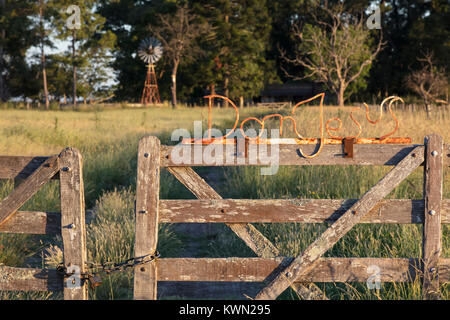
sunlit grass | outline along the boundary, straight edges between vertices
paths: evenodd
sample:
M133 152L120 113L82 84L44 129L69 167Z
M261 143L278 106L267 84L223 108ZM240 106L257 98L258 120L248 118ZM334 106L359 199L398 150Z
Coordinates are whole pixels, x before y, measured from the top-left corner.
M81 111L0 110L0 155L44 155L57 154L67 146L78 148L83 155L86 202L87 208L93 210L92 220L87 226L87 243L89 259L97 262L122 261L133 255L134 233L134 208L137 146L139 138L147 134L157 135L164 144L174 144L170 140L171 130L183 128L192 132L194 121L201 121L206 131L208 120L208 108L181 108L174 110L167 107L142 109L116 108L83 107ZM226 180L218 192L226 198L328 198L336 199L358 198L379 180L390 168L357 166L339 167L330 166L306 167L281 167L276 175L263 177L257 167L228 168L224 169ZM422 225L357 225L329 251L325 256L354 257L421 257ZM46 264L42 253L52 245L61 247L61 239L57 237L0 234L0 263L12 266L31 266L40 267ZM256 224L257 228L277 246L282 254L288 256L297 256L326 228L327 224ZM331 299L421 299L421 283L383 284L381 291L368 290L364 283L334 284L319 284ZM446 142L450 141L450 113L448 109L439 109L428 119L425 111L412 112L394 109L400 121L400 130L394 135L411 137L413 143L422 144L425 135L434 132L443 136ZM223 225L216 239L205 245L204 254L208 256L255 256L241 241ZM92 299L128 299L132 297L132 273L128 272L103 279L105 284L90 293ZM53 181L36 194L22 209L59 211L59 184ZM306 137L318 137L320 133L319 107L308 107L296 110L297 129ZM387 198L422 198L423 172L419 168L396 188ZM162 169L160 197L166 199L194 197L171 175ZM376 137L391 131L395 125L388 113L384 113L382 121L377 125L368 124L362 112L355 112L355 116L363 127L362 137ZM175 234L170 226L162 225L160 230L159 249L166 256L176 256L183 239ZM353 135L356 128L349 118L349 108L325 107L325 120L338 116L343 120L343 135ZM214 127L224 129L233 127L235 116L234 109L214 109L212 121ZM0 292L0 299L59 299L62 294L37 293ZM240 110L241 120L251 115L261 118L265 114L273 113L290 114L290 110L245 108ZM443 257L450 257L449 242L449 228L446 224L443 228ZM0 184L0 197L4 198L13 188L13 181L5 181ZM449 170L444 171L444 198L450 198L450 181ZM286 292L281 298L292 299L299 298L292 292ZM445 299L449 299L449 288L443 284L442 292ZM269 121L266 127L277 128L278 121ZM293 136L287 121L285 137ZM371 110L371 117L376 118L378 110ZM40 263L36 256L42 256Z

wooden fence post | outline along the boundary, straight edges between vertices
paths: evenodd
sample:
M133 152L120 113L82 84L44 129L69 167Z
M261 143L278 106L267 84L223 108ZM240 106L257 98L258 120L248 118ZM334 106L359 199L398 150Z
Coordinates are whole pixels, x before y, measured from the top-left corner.
M69 273L75 274L64 281L64 300L88 300L88 291L87 284L81 281L80 273L85 273L86 251L85 212L83 174L82 171L82 157L78 150L71 148L67 148L60 153L60 186L61 208L61 226L63 243L64 265Z
M139 141L138 154L136 198L136 205L135 214L136 218L135 239L135 257L139 257L154 253L157 247L158 235L159 203L160 165L160 140L156 137L150 136L146 136ZM134 299L138 300L149 299L155 300L157 296L157 267L155 262L144 265L136 266L134 272Z
M424 203L425 205L423 233L423 271L424 275L423 284L423 293L425 299L440 299L439 278L438 266L441 249L441 208L443 188L443 138L435 134L425 137L425 147L424 186Z

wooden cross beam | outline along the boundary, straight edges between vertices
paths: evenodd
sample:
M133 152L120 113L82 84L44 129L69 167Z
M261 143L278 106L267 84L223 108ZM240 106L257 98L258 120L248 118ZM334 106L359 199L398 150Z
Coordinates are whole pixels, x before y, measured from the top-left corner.
M264 288L258 293L255 299L262 300L275 299L299 277L310 271L316 264L321 256L349 231L381 200L386 196L412 172L424 162L424 146L417 146L405 157L371 189L364 194L362 198L349 209L329 228L306 249L301 255L297 257L285 268Z
M3 200L0 204L0 226L4 223L16 213L24 204L28 200L46 183L59 171L58 158L56 155L49 158Z
M267 258L280 256L278 249L251 224L241 224L235 223L233 224L225 224L239 237L260 257ZM168 167L167 170L171 173L199 199L221 199L223 198L190 167ZM307 285L296 283L291 283L290 285L303 299L310 300L328 300L322 292L316 285L312 283Z

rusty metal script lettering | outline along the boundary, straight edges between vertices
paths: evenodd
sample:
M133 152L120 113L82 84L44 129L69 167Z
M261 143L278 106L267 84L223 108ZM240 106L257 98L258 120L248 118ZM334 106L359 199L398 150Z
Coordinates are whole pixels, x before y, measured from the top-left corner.
M361 125L355 118L353 113L362 108L358 107L353 108L350 113L350 118L359 130L356 135L347 137L343 136L338 136L334 134L342 129L342 120L337 117L332 118L326 121L324 126L324 107L323 105L325 93L321 93L308 99L295 104L291 111L292 115L284 116L280 114L271 114L264 116L261 120L255 117L249 117L244 119L241 123L239 129L243 137L248 143L265 144L319 144L318 149L311 155L304 154L299 147L299 153L306 158L314 158L319 154L325 144L341 144L345 138L347 140L351 139L357 144L396 144L411 143L411 139L406 137L391 137L399 128L399 122L392 109L393 104L398 101L404 103L402 98L395 96L390 96L383 100L379 107L379 115L376 120L372 120L369 115L369 106L365 103L363 104L365 108L365 116L368 122L374 125L378 123L382 118L384 105L389 102L388 109L391 116L395 123L395 127L393 131L376 138L359 138L362 133L363 129ZM209 95L204 97L209 100L208 137L200 139L183 139L182 144L232 144L236 143L235 139L227 137L233 134L238 126L239 120L239 110L236 106L233 101L226 97L219 95ZM300 106L320 98L320 138L308 138L304 137L298 132L296 122L294 117L296 109ZM213 103L216 98L221 99L231 104L236 113L236 117L233 128L226 134L220 137L211 137L212 121L212 111ZM280 122L279 130L280 138L283 133L283 123L288 120L292 123L292 127L294 132L297 137L293 138L269 139L262 138L265 127L265 121L272 118L279 118ZM247 136L244 130L244 125L250 121L256 121L260 126L260 134L256 137L251 137ZM334 121L339 123L336 127L330 125ZM330 138L324 138L325 130Z

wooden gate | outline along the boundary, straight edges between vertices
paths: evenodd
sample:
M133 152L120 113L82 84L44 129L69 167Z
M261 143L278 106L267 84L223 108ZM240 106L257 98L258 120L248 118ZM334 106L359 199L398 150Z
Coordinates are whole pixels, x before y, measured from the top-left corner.
M296 145L279 145L279 165L351 165L394 166L387 174L358 200L301 199L247 200L224 199L193 170L190 166L208 166L265 165L260 159L249 159L236 150L226 149L216 162L205 164L192 156L193 162L185 164L173 161L171 154L174 147L161 145L156 137L148 136L140 139L138 152L135 256L144 256L152 253L157 249L159 223L224 223L244 241L256 254L259 258L160 258L148 265L135 267L134 288L134 299L157 299L157 281L233 281L266 282L266 287L257 294L256 299L274 299L290 286L304 299L327 299L313 282L366 282L372 274L367 272L370 265L377 265L381 268L380 282L408 282L420 277L423 281L424 298L439 298L439 283L448 282L450 277L450 259L440 258L441 246L441 223L450 223L450 201L442 198L443 168L450 165L450 145L444 144L442 138L436 135L426 136L424 145L394 145L380 144L364 145L354 144L353 158L345 157L341 145L325 145L319 156L309 159L299 156ZM419 258L325 258L321 256L358 223L368 223L423 224L423 255ZM276 247L250 223L262 223L285 222L312 223L333 222L331 226L297 258L281 257ZM419 166L424 166L424 200L383 200L392 190ZM159 200L160 167L165 168L194 194L199 200ZM302 146L305 152L313 153L315 146Z
M86 251L84 200L84 191L82 175L82 157L76 149L67 148L58 155L47 157L28 157L0 156L0 179L25 179L9 195L0 202L0 232L7 233L46 234L61 234L63 239L64 257L64 265L68 271L84 273L85 269ZM88 296L86 284L75 277L64 281L61 275L54 270L0 266L0 290L45 291L64 291L64 300L86 300ZM60 190L61 212L18 211L24 204L28 200L44 185L52 179L60 179Z

